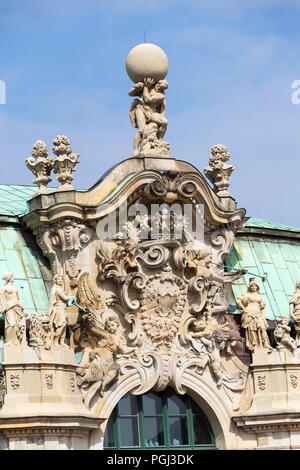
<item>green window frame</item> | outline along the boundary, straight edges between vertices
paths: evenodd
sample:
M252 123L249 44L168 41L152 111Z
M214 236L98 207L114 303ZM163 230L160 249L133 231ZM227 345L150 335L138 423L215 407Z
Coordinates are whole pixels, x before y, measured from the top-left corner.
M187 449L208 450L216 449L215 437L207 417L194 401L187 395L175 395L173 389L169 388L163 392L138 395L126 394L115 407L108 421L104 439L104 449L117 450L142 450Z

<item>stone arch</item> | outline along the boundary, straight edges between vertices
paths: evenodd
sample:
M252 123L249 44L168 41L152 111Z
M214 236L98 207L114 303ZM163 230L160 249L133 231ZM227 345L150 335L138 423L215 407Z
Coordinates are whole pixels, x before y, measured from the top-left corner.
M232 415L228 401L229 401L225 394L219 391L214 383L211 385L202 377L192 371L188 370L183 375L182 380L182 384L187 390L187 394L196 402L206 415L212 427L216 440L216 445L220 450L227 449L235 449L235 435L232 431L233 424L231 419ZM95 431L92 436L91 449L103 449L103 440L107 422L113 410L119 401L127 392L133 392L140 386L141 382L140 376L136 370L122 377L120 381L111 388L109 395L99 401L94 407L92 411L99 417L104 418L99 430Z

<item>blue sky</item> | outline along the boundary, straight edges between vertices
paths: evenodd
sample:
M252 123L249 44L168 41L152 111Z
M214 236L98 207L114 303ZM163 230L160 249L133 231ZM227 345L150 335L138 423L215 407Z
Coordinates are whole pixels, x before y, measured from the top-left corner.
M160 45L169 57L167 112L169 123L166 139L170 142L173 157L193 162L201 171L207 164L211 146L220 142L228 147L232 156L231 163L237 168L232 176L231 192L237 198L239 207L246 207L248 215L300 227L299 194L300 168L300 105L291 103L292 82L300 79L300 0L143 0L0 0L0 80L6 81L7 103L0 106L0 147L1 183L31 184L33 177L23 162L30 154L32 144L38 139L45 140L51 150L53 138L58 134L66 134L72 141L73 151L80 154L81 161L76 170L74 184L81 188L88 188L111 166L131 155L134 131L128 118L130 81L126 74L124 64L128 51L143 40L145 29L147 41Z

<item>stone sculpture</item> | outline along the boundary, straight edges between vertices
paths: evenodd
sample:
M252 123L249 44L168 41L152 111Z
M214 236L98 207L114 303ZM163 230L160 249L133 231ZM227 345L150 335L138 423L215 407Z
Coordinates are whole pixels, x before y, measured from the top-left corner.
M18 345L26 346L26 314L21 304L18 289L13 285L14 281L14 274L10 272L5 274L2 278L7 283L2 287L0 289L0 313L5 315L5 344L9 346L20 346Z
M287 316L282 318L281 323L279 323L276 327L274 331L274 336L277 344L279 348L283 348L285 347L293 351L298 348L297 347L295 341L290 335L291 328L289 325L290 318L291 317Z
M26 165L32 172L37 178L32 182L39 186L38 194L46 194L50 192L47 187L48 183L52 181L49 177L51 170L51 164L48 158L48 149L44 141L38 139L32 147L32 156L25 161Z
M102 321L104 312L96 312L88 311L84 316L85 325L89 335L93 336L96 342L96 347L93 349L87 348L85 352L85 356L81 362L80 367L77 368L78 380L78 384L83 394L84 402L88 408L94 395L98 392L100 396L103 396L108 386L114 382L118 376L120 368L116 361L117 351L126 354L133 352L134 348L128 348L120 332L120 321L116 316L112 315L108 316L103 325Z
M129 96L139 96L132 103L129 114L132 125L138 129L134 139L134 155L141 154L155 154L158 156L169 155L169 144L163 140L167 127L168 122L165 116L166 103L165 98L165 91L168 87L167 80L159 80L156 84L152 78L147 78L142 82L137 83L129 92Z
M296 283L296 287L294 295L290 301L289 303L290 307L290 314L294 321L295 321L296 339L296 345L300 347L300 281L299 279Z
M246 332L246 345L249 350L253 351L259 348L267 349L270 353L272 350L267 333L268 324L264 314L265 308L265 304L261 295L260 294L260 289L254 278L249 278L248 292L239 298L236 302L242 313L242 326Z
M163 79L167 72L167 59L164 52L157 46L146 44L135 47L128 55L126 67L129 75L135 83L134 87L129 91L129 95L136 97L131 106L129 114L132 125L138 129L134 139L134 155L153 155L163 157L169 156L169 144L163 140L167 127L168 122L165 113L166 108L165 91L168 87L168 82ZM152 58L145 63L145 55ZM138 55L142 52L142 56Z
M63 288L63 278L61 274L56 274L54 278L54 284L51 290L50 297L49 308L49 312L48 310L50 320L52 341L53 346L57 346L68 347L65 343L66 332L67 324L67 315L66 310L67 304L73 297L66 293Z
M216 194L220 197L227 197L231 195L227 190L230 184L229 182L229 178L235 167L226 163L229 159L230 155L227 148L223 145L218 144L212 147L209 162L209 166L204 169L204 172L208 179L213 183Z
M247 272L244 270L240 270L236 272L225 272L217 268L217 266L212 263L212 254L210 250L204 249L202 250L187 250L187 266L195 270L195 279L189 282L197 289L197 285L202 284L203 290L203 296L202 305L205 303L207 299L211 300L213 304L212 314L226 314L228 307L224 294L224 285L232 282L243 276Z
M47 313L37 312L30 317L29 324L29 345L33 347L43 347L46 349L50 349L52 344L51 335L51 331L50 318Z
M238 378L231 377L223 368L221 362L221 351L225 351L229 355L233 355L232 347L235 345L236 341L244 341L240 337L233 335L227 323L221 323L214 318L212 312L212 302L207 300L204 312L202 316L197 318L188 320L188 332L181 339L182 344L190 343L190 344L194 351L200 355L203 365L210 364L210 365L217 380L217 386L221 385L223 381L227 382L227 386L236 382L240 383Z
M53 142L53 153L58 157L49 159L55 174L59 174L57 178L61 185L58 189L58 191L66 191L75 189L70 184L73 179L72 173L75 171L75 167L77 163L79 163L79 154L71 154L72 150L71 146L71 142L66 136L62 135L58 135Z

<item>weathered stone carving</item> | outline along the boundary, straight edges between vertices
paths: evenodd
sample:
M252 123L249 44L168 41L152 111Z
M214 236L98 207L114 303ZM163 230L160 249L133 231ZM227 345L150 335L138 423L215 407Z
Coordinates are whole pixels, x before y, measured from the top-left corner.
M73 178L72 174L75 170L76 163L79 163L79 154L74 154L70 155L72 151L71 144L70 140L66 136L62 135L58 135L53 142L53 153L58 156L55 158L49 158L55 174L59 174L57 178L61 185L58 189L58 191L66 191L75 189L71 185Z
M246 345L249 350L253 351L259 348L267 349L270 353L272 350L267 333L268 324L264 314L265 304L261 295L260 294L260 289L254 278L250 278L248 288L248 292L239 298L236 302L242 313L242 326L246 331Z
M132 125L138 129L134 139L134 155L151 155L169 157L169 144L163 140L167 127L168 122L165 115L166 106L165 91L168 87L168 83L165 79L156 81L151 78L145 78L143 82L136 83L133 88L129 91L129 95L137 97L132 103L129 114Z
M257 378L257 382L258 388L262 391L264 391L266 388L266 375L258 375Z
M1 368L0 371L0 407L2 407L4 403L5 396L7 391L6 388L6 376L5 372L3 368Z
M219 267L216 265L212 264L212 255L211 250L187 250L187 266L195 270L195 275L189 282L191 291L198 292L202 302L192 305L192 312L196 313L200 312L208 299L213 302L213 314L226 314L228 307L224 294L224 285L238 279L244 275L246 271L242 270L232 273L228 272L224 272L224 268Z
M227 148L223 145L218 144L212 147L209 162L209 166L204 169L204 172L208 179L213 183L216 194L220 197L227 197L231 195L227 190L230 184L229 182L229 178L235 167L226 163L229 159L230 155Z
M298 377L295 375L291 374L290 377L290 381L293 388L296 389L298 386Z
M274 331L274 336L277 344L279 348L287 348L293 351L298 348L296 347L295 341L290 335L291 327L289 327L290 316L287 316L282 318L281 323L279 323L276 327Z
M230 330L227 323L220 323L213 317L212 310L212 302L207 300L205 310L202 316L195 318L190 318L187 322L188 328L186 334L180 337L180 340L183 345L189 344L194 352L199 354L199 362L198 367L204 369L207 364L211 366L213 372L217 380L217 386L223 385L230 390L242 390L244 383L243 378L239 376L234 377L227 373L222 366L221 359L221 350L231 355L233 354L232 348L236 343L236 341L243 341L241 338L233 334Z
M6 284L0 288L0 313L5 315L5 344L9 346L17 346L19 345L26 346L26 323L25 319L27 314L25 313L21 304L18 289L13 285L14 279L13 273L6 273L2 279L6 281Z
M296 287L294 296L293 297L289 302L290 306L290 314L292 318L293 318L295 322L296 338L296 347L300 346L300 281L299 279L296 283Z
M67 274L71 280L78 277L80 269L80 264L77 255L88 242L91 238L92 234L90 227L86 226L74 219L67 218L51 225L45 225L34 230L37 240L37 242L45 255L49 258L53 274Z
M184 201L192 198L195 196L197 189L195 183L184 174L182 174L176 171L165 171L156 178L153 182L146 185L144 189L145 195L147 199L151 200L164 199L164 201L170 203L177 199Z
M121 352L124 354L132 353L134 348L129 348L121 334L120 329L120 322L118 318L104 311L95 311L97 312L88 311L83 317L84 327L94 340L94 349L86 348L85 353L80 365L77 369L78 378L77 382L83 394L84 402L88 408L96 392L103 396L108 386L114 382L118 378L120 368L116 360L117 353Z
M64 283L62 276L57 274L54 278L54 284L51 290L50 296L49 309L49 314L51 329L52 342L53 346L69 347L65 343L66 332L67 324L67 317L66 308L67 304L73 297L66 293L62 287Z
M18 374L10 374L10 384L12 389L15 390L20 387L20 375Z
M50 181L53 181L49 177L52 168L50 162L48 158L48 149L44 141L38 139L32 148L32 156L27 159L25 163L28 168L32 171L36 178L33 183L38 185L39 189L38 194L46 194L50 192L47 186Z
M43 347L48 350L50 349L52 344L51 335L50 318L47 313L37 312L30 317L29 322L30 326L29 327L29 345L33 347Z
M53 373L46 373L45 376L45 382L46 386L49 390L53 389L54 382Z

